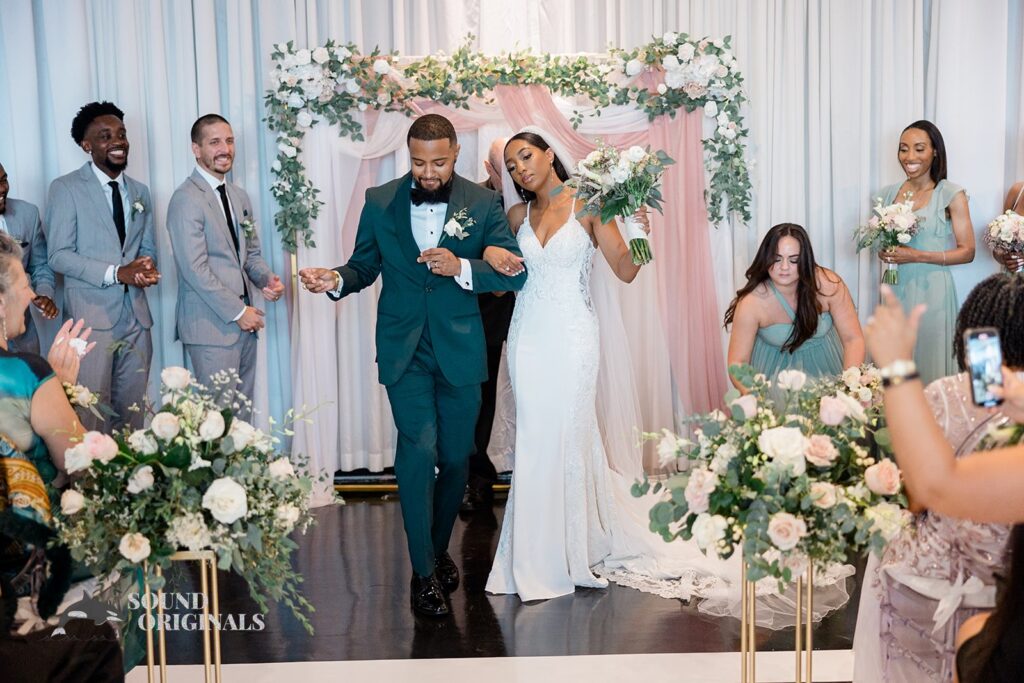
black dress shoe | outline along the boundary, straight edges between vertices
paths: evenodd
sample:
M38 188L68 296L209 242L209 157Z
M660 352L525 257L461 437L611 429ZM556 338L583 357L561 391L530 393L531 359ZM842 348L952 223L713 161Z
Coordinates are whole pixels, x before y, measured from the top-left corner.
M467 513L474 513L482 510L489 509L493 506L493 490L490 485L483 487L477 487L471 485L467 487L464 499L460 507L460 512Z
M460 580L459 570L449 554L445 552L436 557L435 562L435 575L444 591L449 594L458 588Z
M442 617L450 615L450 611L446 601L444 592L436 576L422 577L413 573L411 584L411 607L418 614L430 617Z

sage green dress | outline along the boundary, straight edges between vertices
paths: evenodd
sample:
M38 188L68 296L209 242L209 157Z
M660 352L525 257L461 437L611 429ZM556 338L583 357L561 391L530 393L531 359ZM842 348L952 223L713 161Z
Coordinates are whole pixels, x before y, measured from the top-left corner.
M936 379L958 373L957 365L953 357L953 336L955 331L958 302L954 282L948 266L920 263L899 264L898 271L899 283L893 288L907 312L923 302L928 307L920 323L914 360L925 386ZM942 179L935 187L927 204L916 212L920 219L919 230L906 246L923 251L941 251L955 248L956 244L951 222L946 210L957 194L964 191L963 187ZM896 195L902 182L883 188L881 195L884 206L897 201Z
M817 329L813 335L792 352L782 350L793 331L794 311L771 281L767 280L768 287L775 295L790 319L791 323L779 323L760 328L757 333L751 355L751 366L772 380L782 371L790 369L800 370L812 378L840 374L843 370L843 347L830 313L824 312L819 316Z

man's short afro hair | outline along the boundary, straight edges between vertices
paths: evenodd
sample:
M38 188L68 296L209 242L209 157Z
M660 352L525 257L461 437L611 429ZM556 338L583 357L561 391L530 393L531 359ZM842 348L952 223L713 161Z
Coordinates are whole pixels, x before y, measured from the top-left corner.
M92 102L83 106L74 117L71 128L71 135L76 144L81 145L90 124L96 119L102 116L109 115L113 115L123 122L124 118L124 112L111 102Z

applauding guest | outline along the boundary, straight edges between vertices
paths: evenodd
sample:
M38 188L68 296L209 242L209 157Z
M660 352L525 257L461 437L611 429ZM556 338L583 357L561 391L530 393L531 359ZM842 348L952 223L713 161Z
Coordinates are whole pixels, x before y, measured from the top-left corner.
M728 350L728 365L749 364L772 380L782 370L797 369L813 377L838 374L845 368L862 364L864 360L864 340L853 302L847 286L837 274L816 263L808 235L802 227L791 223L775 225L766 234L746 274L747 282L738 292L725 314L725 327L732 326Z
M231 368L236 369L242 381L241 392L251 398L254 392L257 332L264 327L263 312L252 305L252 292L259 287L265 300L276 301L284 294L284 284L263 259L251 201L245 190L225 179L233 166L235 139L230 124L218 114L208 114L196 120L191 129L192 148L197 164L191 176L177 188L168 206L167 224L179 277L177 305L177 334L183 343L198 380L206 384L216 372Z
M48 263L46 239L41 226L38 208L30 203L8 197L10 187L7 172L0 163L0 233L8 234L21 245L23 267L30 276L32 287L36 295L31 303L48 319L55 318L58 312L54 300L54 274ZM40 350L38 334L33 323L30 311L26 308L25 319L25 331L18 340L9 342L11 350L38 354Z
M143 411L136 409L146 394L152 349L150 309L143 289L158 282L153 224L153 210L148 187L123 173L128 163L129 146L123 112L110 102L93 102L82 107L72 122L72 138L91 158L78 170L54 180L50 187L46 217L50 264L54 271L64 275L64 299L65 317L87 319L94 329L93 339L101 348L82 362L80 382L109 403L116 415L103 426L104 431L116 430L127 424L136 429L143 425ZM99 427L98 418L85 415L89 429Z

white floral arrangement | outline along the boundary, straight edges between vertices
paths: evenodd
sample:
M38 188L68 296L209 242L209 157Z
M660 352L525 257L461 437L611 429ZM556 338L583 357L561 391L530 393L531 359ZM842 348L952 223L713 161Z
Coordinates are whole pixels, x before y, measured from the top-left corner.
M985 239L991 248L1019 254L1024 253L1024 217L1011 210L1007 210L988 224L985 234Z
M304 473L306 460L275 453L277 439L233 415L248 400L235 390L237 375L226 371L215 376L209 389L194 382L186 368L172 367L162 370L163 406L153 415L149 428L112 436L90 431L64 457L73 484L61 495L60 512L55 518L60 541L70 547L72 556L101 577L117 572L131 580L146 562L146 580L153 589L162 588L164 580L155 569L169 570L171 555L180 550L215 552L219 569L233 571L245 579L256 602L265 610L268 598L286 604L309 631L313 631L306 614L314 609L297 589L302 579L291 567L291 555L297 546L289 536L295 529L303 534L313 520L308 505L312 482Z
M865 226L858 228L856 235L858 251L868 247L878 251L886 251L909 243L918 230L920 222L912 207L912 194L908 192L904 196L904 201L883 206L881 197L877 198L873 210L874 214ZM881 281L886 284L898 284L898 264L887 262Z
M599 215L603 223L618 217L623 219L626 235L634 264L641 265L649 263L653 257L646 233L631 216L642 207L649 206L661 211L660 179L666 167L674 162L663 150L652 151L639 146L633 146L621 151L602 143L597 148L577 163L573 176L562 187L574 188L577 198L583 201L582 214Z
M874 401L874 375L867 366L838 379L815 384L798 370L781 371L774 385L748 366L734 366L729 370L751 392L741 396L733 389L726 397L730 415L718 411L700 418L691 441L667 430L649 437L660 438L658 449L663 466L683 459L686 470L652 486L659 499L650 512L651 529L668 540L693 538L703 551L726 559L740 547L748 568L747 578L753 582L770 576L786 584L811 561L818 567L847 561L848 556L869 547L877 552L909 522L899 469L876 437L881 409ZM651 481L634 484L634 495L641 496L652 490Z
M702 107L705 115L716 122L712 133L703 140L710 185L705 193L710 219L717 224L731 213L750 221L751 187L748 165L744 159L747 130L743 125L743 77L730 46L730 39L692 38L684 33L668 32L633 50L612 49L605 55L552 55L523 50L488 55L472 50L473 35L451 54L441 52L415 61L376 48L365 54L353 43L343 44L330 40L321 46L300 49L291 41L274 45L266 100L269 127L276 132L278 154L271 168L277 179L270 188L281 207L275 218L285 248L294 252L299 242L313 247L310 224L322 205L316 188L308 178L299 154L306 131L323 121L339 126L341 135L363 140L361 113L371 109L415 114L414 101L427 98L455 108L468 108L471 98L492 103L497 85L544 85L554 94L574 100L582 98L599 113L608 106L638 106L651 118ZM650 87L639 78L648 71L654 74L658 85ZM584 115L577 110L570 119L575 128L582 122Z

